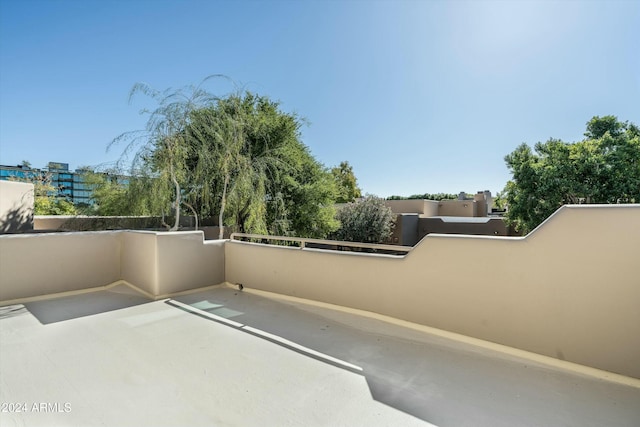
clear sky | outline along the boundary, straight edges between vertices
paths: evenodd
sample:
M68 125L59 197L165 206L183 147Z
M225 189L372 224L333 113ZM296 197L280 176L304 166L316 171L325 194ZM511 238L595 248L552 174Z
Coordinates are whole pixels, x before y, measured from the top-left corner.
M84 0L66 1L0 0L0 163L12 165L28 159L34 167L45 167L48 161L68 162L71 168L116 160L119 150L106 151L107 143L123 132L142 128L146 118L138 114L144 103L128 103L128 92L136 82L145 82L158 89L196 84L209 74L225 74L249 90L280 101L283 111L296 112L310 121L302 130L304 140L318 160L330 167L348 159L363 191L381 196L502 189L510 176L502 158L522 142L532 144L552 137L574 142L582 138L586 122L594 115L611 115L640 124L640 1L252 1ZM207 88L222 95L234 89L220 81Z

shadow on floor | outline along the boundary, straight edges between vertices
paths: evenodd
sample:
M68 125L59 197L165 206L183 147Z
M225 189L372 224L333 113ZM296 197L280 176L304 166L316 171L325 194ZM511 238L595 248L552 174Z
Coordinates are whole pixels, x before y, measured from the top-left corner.
M373 398L385 404L441 427L454 426L510 426L640 426L640 390L534 364L527 360L521 359L365 317L307 305L271 299L228 288L218 288L174 298L179 302L229 320L258 329L362 368Z
M18 316L27 313L27 309L21 304L5 306L0 307L0 319L3 319Z
M24 304L27 310L43 324L48 324L97 314L125 308L151 302L152 300L131 289L125 285L119 285L109 289L47 300L30 302Z

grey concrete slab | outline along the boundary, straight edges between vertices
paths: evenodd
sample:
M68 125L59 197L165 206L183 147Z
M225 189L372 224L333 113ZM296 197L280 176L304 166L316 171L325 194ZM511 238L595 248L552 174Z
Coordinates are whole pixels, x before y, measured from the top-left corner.
M13 404L13 412L0 412L0 426L302 426L409 426L414 425L467 426L640 426L640 389L606 381L371 318L317 306L271 298L223 287L160 301L129 305L112 294L124 291L119 289L59 299L38 306L39 318L22 306L0 308L0 402ZM56 319L72 310L83 314L60 321L43 322L38 319ZM72 307L89 302L92 313ZM110 300L100 311L100 299Z
M430 425L421 420L373 399L363 376L319 361L264 339L194 315L160 301L43 324L22 305L4 308L9 315L0 318L0 402L11 404L0 415L0 426L317 426ZM95 292L93 298L110 297L109 292ZM52 299L47 307L55 312L61 312ZM64 307L71 303L72 297L57 300ZM85 300L85 296L79 296L78 302Z
M225 317L225 313L234 313L230 318L237 322L255 327L361 367L373 397L380 402L440 426L640 426L640 389L604 381L573 372L569 372L536 362L414 330L371 318L315 306L266 298L230 289L217 289L211 291L182 296L174 299Z

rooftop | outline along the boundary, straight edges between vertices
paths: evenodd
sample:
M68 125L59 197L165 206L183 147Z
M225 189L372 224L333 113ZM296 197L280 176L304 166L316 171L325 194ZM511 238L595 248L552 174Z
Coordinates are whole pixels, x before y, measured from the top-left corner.
M640 421L640 389L632 384L595 377L571 368L565 361L554 365L500 347L490 348L460 336L355 310L249 289L240 290L225 284L155 302L122 283L104 290L5 306L0 314L0 399L9 404L26 403L27 413L0 412L0 424L32 426L178 426L290 426L371 426L378 425L399 426L637 426Z
M233 235L229 240L205 241L202 232L152 232L120 231L2 235L0 243L0 425L39 426L319 426L432 425L441 426L640 426L640 282L636 263L640 239L640 205L566 205L528 235L519 238L431 234L398 255L382 254L365 246L345 252L324 249L346 243L285 237ZM273 240L287 239L291 245L275 245Z

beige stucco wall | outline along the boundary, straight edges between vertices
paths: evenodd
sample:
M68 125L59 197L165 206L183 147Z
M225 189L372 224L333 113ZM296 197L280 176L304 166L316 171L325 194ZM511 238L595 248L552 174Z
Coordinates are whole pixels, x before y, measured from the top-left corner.
M438 202L429 200L417 199L413 199L409 200L386 200L385 205L391 208L392 212L397 214L406 213L416 213L421 215L432 216L438 215Z
M423 215L426 216L437 216L439 211L439 203L438 201L428 200L424 200L424 210Z
M0 181L0 233L11 233L33 230L34 191L34 185L29 183L16 182L10 181Z
M480 217L484 217L487 216L488 212L489 206L490 201L489 201L485 199L485 195L483 193L479 193L479 194L474 195L474 200L476 203L476 216Z
M62 215L38 215L34 217L34 230L51 231L57 230L66 231L70 230L64 230L64 225L76 216Z
M438 211L437 216L450 216L473 217L478 216L477 211L476 202L473 200L443 200L439 202L439 207Z
M136 230L145 229L164 229L161 218L149 216L84 216L80 215L76 216L70 215L36 215L34 218L34 229L40 231L91 231L132 229ZM191 226L191 219L181 217L181 226Z
M110 232L89 232L83 233L31 234L0 236L0 301L83 289L107 285L120 279L120 240L118 234Z
M0 302L5 301L104 286L123 280L141 289L154 297L217 284L224 282L224 241L205 241L202 231L168 233L162 232L127 231L89 232L13 235L0 236Z
M514 238L429 235L403 259L363 254L327 252L261 245L232 241L226 244L226 280L248 287L366 310L629 376L640 378L640 276L637 269L637 261L640 250L640 205L614 206L565 206L537 230L524 238Z
M158 263L156 237L157 233L153 232L139 231L129 231L125 232L118 232L122 241L122 246L120 259L121 279L136 286L152 295L160 295L158 283Z
M157 233L158 294L161 295L218 284L225 281L224 240L204 241L203 231L193 231L191 232Z

